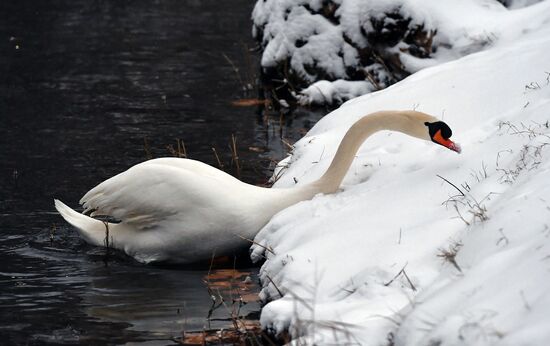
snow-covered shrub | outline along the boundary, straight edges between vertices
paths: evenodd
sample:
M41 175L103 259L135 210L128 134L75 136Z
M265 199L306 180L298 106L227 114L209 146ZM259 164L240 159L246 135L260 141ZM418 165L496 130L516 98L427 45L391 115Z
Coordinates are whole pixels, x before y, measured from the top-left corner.
M264 74L271 78L285 80L294 87L303 88L319 80L333 80L368 81L369 86L368 91L382 89L410 74L398 58L401 52L419 58L429 57L433 49L432 45L435 30L425 27L423 21L414 20L408 13L401 11L402 7L398 1L378 9L366 2L343 0L332 1L304 0L300 1L278 0L259 0L253 12L254 24L254 35L261 43L263 48L262 65ZM399 50L390 49L399 44Z
M538 0L427 0L423 1L413 0L258 0L253 11L253 34L260 43L263 50L261 64L264 78L275 84L273 89L279 89L277 82L286 86L286 91L290 90L300 103L332 104L341 102L358 95L358 85L363 93L382 89L423 68L440 64L483 49L492 45L499 39L501 31L505 30L505 25L502 21L510 11L504 5L514 8L530 5ZM321 81L333 82L338 80L359 81L363 84L348 84L352 89L342 88L343 84L328 87L327 83L309 88L312 84Z

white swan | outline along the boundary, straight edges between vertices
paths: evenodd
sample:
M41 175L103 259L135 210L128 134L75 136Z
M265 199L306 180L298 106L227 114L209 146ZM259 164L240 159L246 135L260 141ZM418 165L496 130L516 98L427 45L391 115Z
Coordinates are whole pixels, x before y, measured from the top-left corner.
M188 263L209 259L214 251L218 255L227 253L246 244L241 237L253 239L259 230L279 211L300 201L309 199L319 193L334 193L339 187L360 146L367 137L380 130L398 131L418 138L435 142L459 153L461 148L449 139L452 133L446 124L427 114L414 111L382 111L365 116L356 122L347 132L341 142L330 167L320 179L306 185L289 188L263 188L247 184L215 168L195 160L176 158L163 158L151 160L138 164L98 185L83 196L80 202L92 215L109 215L121 221L121 223L108 223L110 246L124 251L141 262L165 261L179 263ZM99 246L105 246L106 226L103 222L75 211L56 199L55 207L67 222L74 226L88 243Z

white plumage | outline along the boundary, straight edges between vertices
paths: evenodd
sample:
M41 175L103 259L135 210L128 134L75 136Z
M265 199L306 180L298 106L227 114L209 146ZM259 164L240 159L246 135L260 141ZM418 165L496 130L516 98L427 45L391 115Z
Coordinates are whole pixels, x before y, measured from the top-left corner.
M174 158L159 158L141 163L103 182L84 195L80 202L91 215L108 215L122 222L108 224L110 246L123 250L141 262L163 261L185 263L208 259L214 252L219 256L248 243L240 237L252 239L260 228L279 210L296 201L294 196L300 195L305 189L269 189L246 184L219 170L195 160ZM56 208L65 219L79 230L82 236L92 245L105 246L106 227L105 223L74 211L56 199Z

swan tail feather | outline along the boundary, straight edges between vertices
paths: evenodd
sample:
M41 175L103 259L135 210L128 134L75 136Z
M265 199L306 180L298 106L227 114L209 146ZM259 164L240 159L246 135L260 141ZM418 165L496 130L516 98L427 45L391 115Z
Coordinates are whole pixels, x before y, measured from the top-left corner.
M61 216L70 224L76 228L81 236L90 244L97 246L105 246L106 231L107 227L112 228L116 224L107 223L107 225L102 221L89 217L74 210L59 200L54 199L55 207Z

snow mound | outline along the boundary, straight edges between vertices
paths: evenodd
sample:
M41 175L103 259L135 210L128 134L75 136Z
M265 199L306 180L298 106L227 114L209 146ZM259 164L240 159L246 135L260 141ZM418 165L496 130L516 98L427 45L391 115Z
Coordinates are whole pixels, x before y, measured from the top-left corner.
M334 98L330 99L323 95L323 88L318 84L312 88L306 88L317 81L331 82L342 80L361 81L370 85L361 89L366 92L382 89L421 69L450 61L495 45L503 37L510 37L510 31L518 27L517 19L521 17L516 10L509 10L498 0L369 0L258 0L253 11L253 34L261 43L263 50L261 62L264 74L291 84L294 89L304 89L298 96L301 104L339 103L355 96L355 90L347 90L340 85L332 87L336 92L331 94ZM503 0L504 4L512 9L524 7L536 2L536 0Z
M281 173L275 187L285 187L307 183L320 177L328 166L345 131L363 115L383 109L415 109L436 115L452 127L454 140L462 144L463 154L458 155L441 147L396 133L384 132L376 134L362 146L344 181L343 191L333 195L320 195L286 209L275 216L256 237L252 252L252 259L266 259L260 273L263 286L261 297L268 303L262 311L261 324L276 333L289 332L295 344L420 345L545 345L550 338L550 283L548 276L550 265L550 64L550 0L514 12L509 21L515 25L500 29L500 38L490 49L420 71L387 89L351 100L321 120L295 147L292 155L280 164Z

